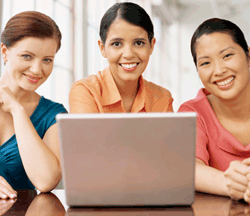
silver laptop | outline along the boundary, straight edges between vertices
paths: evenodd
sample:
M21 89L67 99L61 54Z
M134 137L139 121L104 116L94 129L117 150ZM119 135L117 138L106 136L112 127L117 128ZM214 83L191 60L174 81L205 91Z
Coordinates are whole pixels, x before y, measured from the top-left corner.
M125 113L123 114L60 114L56 117L58 122L61 152L64 185L66 197L66 203L70 206L146 206L151 205L155 206L170 205L191 205L194 199L194 179L195 157L196 121L196 113Z

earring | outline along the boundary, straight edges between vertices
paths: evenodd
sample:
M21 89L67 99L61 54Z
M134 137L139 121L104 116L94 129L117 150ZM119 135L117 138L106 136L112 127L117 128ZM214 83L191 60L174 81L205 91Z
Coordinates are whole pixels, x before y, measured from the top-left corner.
M106 53L104 52L102 53L104 58L108 58L106 56Z

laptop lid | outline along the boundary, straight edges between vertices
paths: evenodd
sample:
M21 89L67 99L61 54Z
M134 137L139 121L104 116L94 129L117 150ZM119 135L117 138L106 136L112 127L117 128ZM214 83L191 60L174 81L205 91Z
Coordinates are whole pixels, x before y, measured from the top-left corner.
M191 205L194 199L194 175L195 153L196 123L196 113L124 113L122 114L61 114L57 115L61 150L64 185L66 193L66 203L71 206L117 206L173 205Z

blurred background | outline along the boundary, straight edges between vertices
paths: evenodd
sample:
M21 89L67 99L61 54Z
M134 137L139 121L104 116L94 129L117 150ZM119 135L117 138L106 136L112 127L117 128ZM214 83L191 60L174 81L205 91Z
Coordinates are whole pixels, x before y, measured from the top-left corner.
M195 97L202 84L199 79L192 58L190 50L190 41L193 33L200 24L208 18L217 17L230 20L237 24L242 30L248 43L250 38L250 30L249 26L250 16L250 0L133 0L132 2L139 4L147 11L153 21L156 40L156 45L148 66L143 76L148 80L153 82L166 88L172 93L174 100L174 110L177 111L181 103L186 101ZM30 10L34 10L42 12L48 15L54 19L58 25L63 35L61 48L56 56L53 73L50 77L37 91L39 93L50 99L62 103L68 110L68 96L71 86L75 81L83 78L91 74L95 74L100 70L107 66L107 61L101 56L97 42L99 38L99 27L101 19L107 9L117 2L124 2L119 0L0 0L1 23L1 32L9 18L19 12ZM1 74L4 70L3 61L1 61Z

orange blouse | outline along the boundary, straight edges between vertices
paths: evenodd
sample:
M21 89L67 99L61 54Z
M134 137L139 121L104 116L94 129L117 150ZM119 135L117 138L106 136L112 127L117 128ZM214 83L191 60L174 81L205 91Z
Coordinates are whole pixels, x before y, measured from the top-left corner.
M84 79L78 81L74 83L71 89L69 96L69 101L70 113L121 113L125 112L121 97L112 75L108 66L107 68L95 75L91 75ZM172 104L173 100L170 92L166 89L151 82L146 81L141 75L139 82L139 89L135 99L132 106L131 112L135 113L140 112L173 112Z

